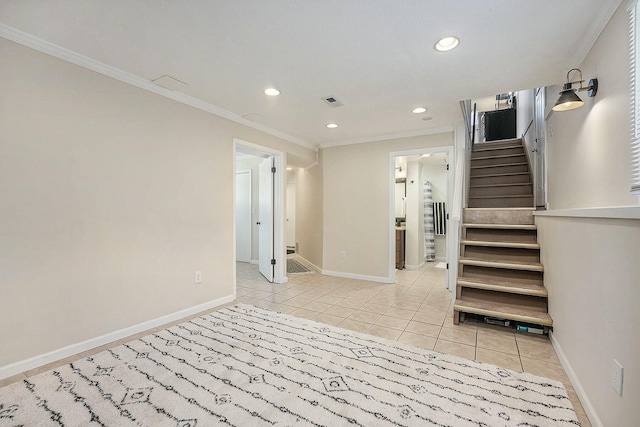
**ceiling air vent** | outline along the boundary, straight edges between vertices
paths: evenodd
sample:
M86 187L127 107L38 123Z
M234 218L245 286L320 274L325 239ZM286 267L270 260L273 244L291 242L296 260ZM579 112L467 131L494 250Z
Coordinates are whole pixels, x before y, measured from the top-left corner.
M343 106L343 103L338 100L335 97L331 96L327 96L329 97L324 97L323 99L326 103L332 107L336 107Z
M167 75L164 75L151 81L155 84L170 90L177 91L183 90L184 88L188 86L186 83Z

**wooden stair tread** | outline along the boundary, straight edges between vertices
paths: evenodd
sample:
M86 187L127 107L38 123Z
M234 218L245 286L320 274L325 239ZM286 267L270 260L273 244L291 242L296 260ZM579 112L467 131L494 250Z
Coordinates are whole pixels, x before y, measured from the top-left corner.
M531 182L528 182L524 183L520 183L500 184L493 184L473 185L469 187L471 188L483 188L500 187L504 187L525 186L531 186L532 184Z
M465 265L470 265L483 267L496 268L515 270L537 271L541 272L544 271L543 265L539 263L522 261L514 262L495 261L491 261L480 259L463 257L459 259L459 263Z
M471 162L479 160L480 160L503 159L513 157L521 157L526 156L524 152L520 154L509 154L495 155L483 157L473 157L471 158ZM488 151L490 150L486 150L484 151Z
M551 317L548 313L528 309L521 306L515 306L503 303L497 303L469 298L458 298L454 305L454 310L462 312L489 316L493 317L542 325L547 326L553 326L553 321Z
M482 175L474 175L472 178L490 177L503 176L526 175L528 175L531 173L527 172L504 172L502 173L497 173Z
M524 195L503 195L483 196L469 196L470 199L494 199L499 198L497 199L512 198L518 198L533 197L533 194L528 194Z
M519 162L515 163L509 163L501 164L489 165L471 166L471 169L480 169L495 168L511 166L522 166L527 165L528 167L528 163L524 162Z
M510 248L533 249L540 249L540 244L536 243L507 242L501 241L472 240L466 239L461 240L461 244L472 246L498 247Z
M487 224L467 223L463 223L462 226L464 228L474 228L495 229L499 229L503 230L507 229L522 230L537 230L537 226L534 224Z
M522 145L522 140L519 138L511 138L507 139L485 142L479 142L473 145L473 151L481 151L499 147L510 145L517 147Z
M543 285L524 283L502 280L498 280L473 277L458 277L457 286L494 291L544 297L548 297L548 292Z
M504 177L522 175L529 175L529 172L513 172L509 173L499 173L489 174L479 175L475 175L470 178L481 178L500 177Z
M466 211L466 210L473 211L523 211L525 210L534 211L537 209L534 207L507 207L485 208L470 208L468 207L463 209Z
M475 153L479 153L487 151L502 150L507 150L517 148L523 148L521 144L514 144L510 145L503 145L492 147L479 149L475 149L471 152Z

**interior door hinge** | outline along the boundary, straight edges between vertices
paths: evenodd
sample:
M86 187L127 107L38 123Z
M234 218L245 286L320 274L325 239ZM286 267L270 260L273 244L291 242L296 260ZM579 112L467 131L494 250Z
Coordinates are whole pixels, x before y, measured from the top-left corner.
M275 259L271 259L271 265L276 265L276 260Z
M275 173L276 171L276 167L272 167L271 170L272 173Z
M449 220L449 215L447 212L446 216L446 220Z
M449 164L446 165L446 170L449 170Z
M446 268L448 271L449 267L449 263L446 264Z

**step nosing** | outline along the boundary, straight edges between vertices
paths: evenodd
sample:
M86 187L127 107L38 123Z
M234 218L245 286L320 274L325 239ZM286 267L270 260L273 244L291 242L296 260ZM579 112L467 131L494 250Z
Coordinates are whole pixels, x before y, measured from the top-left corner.
M491 184L475 185L471 185L470 188L501 188L506 187L527 186L531 186L532 184L531 182L527 182L525 183L520 183L498 184Z
M464 210L468 210L475 211L475 210L482 211L487 211L491 210L500 211L507 211L514 210L518 211L523 210L521 211L528 210L534 211L537 209L534 207L507 207L485 208L470 208L466 207L468 208L464 208Z
M523 166L528 165L527 163L506 163L504 164L489 165L471 166L471 169L494 168L501 167L519 166Z
M499 198L497 199L506 198L532 198L534 194L527 194L525 195L495 195L475 196L469 196L470 199L494 199Z
M462 239L461 243L472 246L492 246L503 247L516 248L539 249L541 245L537 243L515 242L499 241L479 240Z
M477 314L483 314L501 318L506 318L518 321L525 321L530 323L543 325L546 326L553 326L553 320L549 314L544 312L532 312L516 308L520 313L508 310L501 310L484 307L482 303L479 304L472 301L462 299L455 302L454 305L454 310Z
M541 272L545 270L541 263L529 263L506 261L491 261L479 259L469 258L460 258L459 263L463 265L470 265L482 267L507 269L514 270L539 271Z
M457 279L458 284L462 282L465 283L495 285L515 287L521 287L521 288L546 290L543 284L529 284L506 280L491 279L487 278L475 277L468 277L462 276Z
M517 175L529 175L529 172L509 172L511 173L494 174L478 175L470 177L471 179L478 178L500 177L514 176Z
M520 229L533 230L537 230L537 226L534 224L503 224L481 223L463 223L462 226L468 228L477 228L500 229Z
M513 157L524 157L525 153L524 152L520 154L506 154L490 156L482 156L471 157L471 161L481 160L496 159L503 159Z
M498 283L476 282L463 280L459 279L456 283L457 286L464 288L478 289L504 293L505 294L513 294L533 296L548 298L548 292L544 286L523 286L516 283Z

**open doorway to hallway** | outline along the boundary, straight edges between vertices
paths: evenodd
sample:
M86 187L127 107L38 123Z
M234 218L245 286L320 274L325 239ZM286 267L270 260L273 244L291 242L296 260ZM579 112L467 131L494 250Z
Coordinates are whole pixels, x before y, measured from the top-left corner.
M236 261L259 265L258 269L268 282L282 283L286 281L284 238L284 213L283 154L251 143L234 139L234 153L235 219L235 251Z

